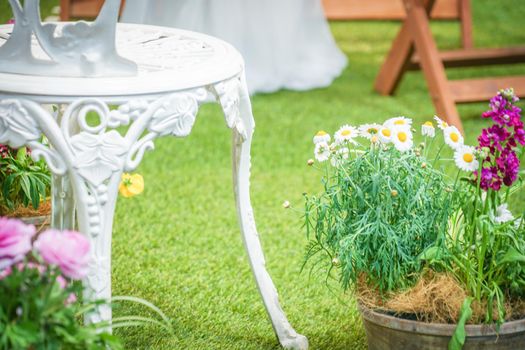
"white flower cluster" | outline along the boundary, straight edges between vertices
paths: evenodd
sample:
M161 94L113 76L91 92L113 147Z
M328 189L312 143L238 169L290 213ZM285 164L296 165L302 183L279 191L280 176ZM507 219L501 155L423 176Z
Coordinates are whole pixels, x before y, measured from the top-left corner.
M339 164L343 160L348 158L350 146L358 146L359 144L356 140L357 136L367 139L372 143L393 144L395 148L402 152L410 150L413 146L413 136L411 130L412 120L401 116L387 120L384 124L367 124L356 127L349 125L343 125L334 135L334 142L331 144L332 138L326 131L320 131L314 136L313 141L315 145L314 155L317 161L322 162L329 160L335 166Z
M477 158L478 152L475 147L464 145L464 138L456 127L448 125L445 121L441 120L438 116L433 116L438 126L443 132L445 142L454 152L454 160L457 167L462 170L472 172L477 170L479 166L479 162ZM422 130L423 135L425 135L425 127L433 123L428 122L423 125ZM425 136L434 137L429 134Z
M331 164L335 166L339 164L349 156L349 147L359 146L359 143L355 140L359 137L367 139L373 144L392 144L398 151L403 152L411 150L414 146L412 130L412 120L403 116L399 116L388 120L381 124L376 123L363 125L356 127L349 125L343 125L340 129L335 132L333 143L331 135L324 131L320 131L314 136L313 141L315 145L314 155L316 160L320 162L324 162L330 160ZM479 162L478 158L479 152L475 147L464 145L464 138L456 127L450 125L438 117L433 116L438 128L442 130L445 143L454 150L454 161L458 168L464 171L472 172L477 170L479 166ZM432 121L428 121L421 126L421 132L424 137L433 138L436 136L436 129Z

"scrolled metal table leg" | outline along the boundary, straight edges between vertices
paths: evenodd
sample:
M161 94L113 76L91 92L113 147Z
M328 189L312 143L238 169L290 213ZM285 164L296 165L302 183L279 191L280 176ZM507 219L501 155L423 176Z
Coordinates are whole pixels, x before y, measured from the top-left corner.
M293 349L304 350L308 349L308 341L306 337L296 332L288 321L280 305L278 294L273 282L266 268L264 255L256 227L250 196L250 177L251 157L250 153L253 130L255 125L248 92L243 75L230 82L230 86L219 86L217 91L224 109L228 124L233 130L233 175L235 198L240 225L245 247L256 283L275 332L281 345L287 349Z

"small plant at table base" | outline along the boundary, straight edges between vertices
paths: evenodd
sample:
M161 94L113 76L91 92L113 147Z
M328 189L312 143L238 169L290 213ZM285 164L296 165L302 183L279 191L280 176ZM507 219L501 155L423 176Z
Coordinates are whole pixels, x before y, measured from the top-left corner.
M50 195L51 175L47 166L43 160L35 161L31 158L31 151L25 147L20 148L16 150L0 143L0 215L5 215L16 216L17 211L24 212L37 212L42 204Z

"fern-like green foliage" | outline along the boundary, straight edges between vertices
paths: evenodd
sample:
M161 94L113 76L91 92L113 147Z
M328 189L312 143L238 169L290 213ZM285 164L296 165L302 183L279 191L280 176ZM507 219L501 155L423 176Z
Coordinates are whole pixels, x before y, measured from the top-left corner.
M305 226L310 243L307 250L306 260L315 264L324 264L328 270L337 265L343 287L347 289L363 277L369 286L378 288L382 292L397 290L412 285L417 279L422 269L423 261L417 257L429 247L435 245L443 238L446 231L448 219L454 208L453 196L442 171L434 169L431 164L427 164L419 149L402 153L391 147L373 145L363 152L350 152L349 159L342 159L337 167L326 165L323 181L325 191L317 196L306 196L305 213Z

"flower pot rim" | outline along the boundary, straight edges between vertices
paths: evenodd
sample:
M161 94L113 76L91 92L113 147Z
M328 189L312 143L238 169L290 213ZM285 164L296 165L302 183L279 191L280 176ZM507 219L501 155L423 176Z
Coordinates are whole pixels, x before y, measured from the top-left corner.
M438 336L452 336L456 328L455 324L432 323L410 320L389 315L375 311L359 303L358 308L363 318L370 322L380 326L407 332L415 332L423 334ZM468 337L502 336L506 334L525 333L525 317L524 319L516 320L503 323L497 333L496 328L496 324L466 325L465 329Z

